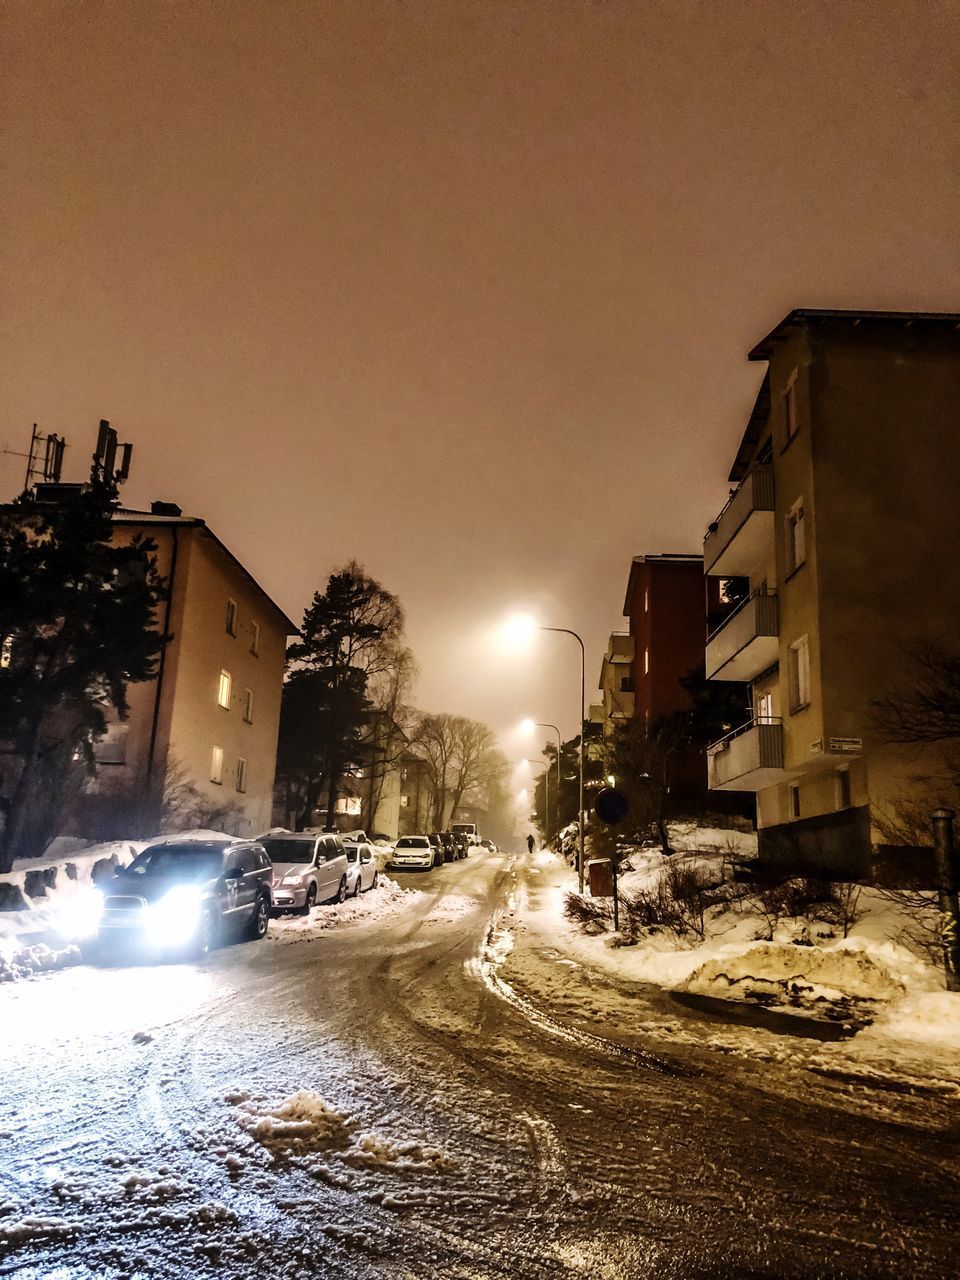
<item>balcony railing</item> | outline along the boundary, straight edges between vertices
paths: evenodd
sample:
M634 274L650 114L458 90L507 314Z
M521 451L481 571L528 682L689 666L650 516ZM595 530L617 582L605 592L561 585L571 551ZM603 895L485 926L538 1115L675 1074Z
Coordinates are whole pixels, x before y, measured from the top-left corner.
M764 587L753 592L738 606L708 638L706 648L706 675L708 679L748 682L777 660L779 627L777 593Z
M784 779L783 729L781 718L763 717L749 721L708 748L708 784L711 789L754 792L762 790Z
M704 540L704 573L722 576L749 576L760 569L772 554L773 518L775 495L773 467L767 463L753 468L733 493L715 521L710 526Z

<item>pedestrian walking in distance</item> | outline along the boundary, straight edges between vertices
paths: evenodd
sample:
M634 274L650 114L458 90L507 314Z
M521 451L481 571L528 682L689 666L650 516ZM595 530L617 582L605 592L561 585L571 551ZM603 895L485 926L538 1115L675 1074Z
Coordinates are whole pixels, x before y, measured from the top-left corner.
M533 835L529 834L527 838L528 853L532 854L534 850L535 844L535 839Z

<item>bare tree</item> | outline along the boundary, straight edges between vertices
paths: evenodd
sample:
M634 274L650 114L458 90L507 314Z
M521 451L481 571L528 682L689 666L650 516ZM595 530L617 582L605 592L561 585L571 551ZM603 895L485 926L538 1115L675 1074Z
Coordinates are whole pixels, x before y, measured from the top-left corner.
M497 773L495 741L492 731L483 723L445 713L423 715L415 727L414 748L427 762L432 794L432 818L435 829L440 829L461 803L465 795L473 788L479 787Z
M937 644L928 643L907 651L907 677L901 686L873 704L875 726L882 737L891 742L908 743L922 743L960 741L960 652L954 653Z

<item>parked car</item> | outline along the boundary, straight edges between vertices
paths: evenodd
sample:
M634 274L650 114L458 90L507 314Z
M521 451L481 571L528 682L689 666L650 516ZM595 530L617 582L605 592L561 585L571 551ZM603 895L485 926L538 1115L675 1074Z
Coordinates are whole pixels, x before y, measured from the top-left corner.
M362 892L377 888L379 880L379 872L371 842L346 839L344 842L348 866L348 895L357 896Z
M398 870L409 869L432 869L437 863L436 852L427 835L401 836L396 845L390 865Z
M464 856L458 841L450 831L440 833L440 838L443 851L444 862L452 862L458 860Z
M453 833L465 836L469 845L473 845L479 843L480 839L476 823L470 822L460 822L458 823L452 823L450 828Z
M441 834L439 832L429 833L428 838L435 851L435 865L441 865L445 860L443 843Z
M168 841L146 847L127 868L118 870L112 879L101 883L76 903L76 912L86 914L83 922L78 914L72 925L73 934L96 950L127 943L154 953L177 953L201 957L231 934L259 940L267 933L271 904L272 863L260 843L227 839Z
M273 908L276 912L297 910L307 915L317 902L342 902L346 898L349 882L348 860L343 838L333 833L299 832L267 837L262 842L273 864L274 871L272 889Z

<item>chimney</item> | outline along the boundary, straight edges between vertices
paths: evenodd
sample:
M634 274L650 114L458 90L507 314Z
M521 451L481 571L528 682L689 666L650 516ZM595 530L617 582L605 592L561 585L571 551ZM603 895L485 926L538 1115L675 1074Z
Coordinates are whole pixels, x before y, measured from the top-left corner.
M180 506L174 503L156 500L151 503L151 513L159 516L178 517L182 516L182 510Z

